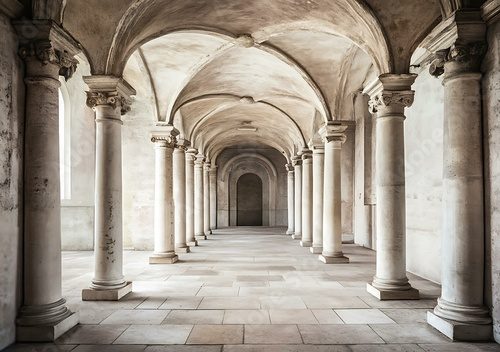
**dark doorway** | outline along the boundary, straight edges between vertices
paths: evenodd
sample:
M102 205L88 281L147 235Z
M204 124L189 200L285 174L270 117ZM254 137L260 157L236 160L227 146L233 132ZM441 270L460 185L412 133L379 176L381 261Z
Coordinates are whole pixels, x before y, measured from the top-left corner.
M240 177L237 182L237 226L262 226L262 182L259 176L252 173L247 173Z

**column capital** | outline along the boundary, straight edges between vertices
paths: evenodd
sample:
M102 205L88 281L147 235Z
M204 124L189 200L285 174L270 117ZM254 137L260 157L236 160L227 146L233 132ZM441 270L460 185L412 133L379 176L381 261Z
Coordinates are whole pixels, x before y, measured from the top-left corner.
M302 160L301 156L297 155L294 155L292 158L292 164L295 168L295 166L300 166L302 164Z
M171 125L157 124L156 129L151 132L150 136L153 143L157 143L162 146L169 148L175 148L177 140L176 138L180 132Z
M210 169L210 173L211 175L215 175L218 167L217 165L211 165Z
M205 156L203 154L199 153L197 154L196 154L194 163L200 167L203 167L205 160Z
M86 103L91 109L101 105L106 105L110 106L114 109L119 108L122 115L130 111L131 96L137 94L133 87L128 84L123 78L109 75L94 75L92 76L84 76L83 79L89 89L87 92L87 99Z
M438 77L444 73L446 64L448 74L452 74L472 72L479 72L481 63L484 56L486 54L487 46L485 41L478 41L476 42L462 44L458 43L453 44L450 48L446 49L440 50L434 54L433 59L429 67L429 73L435 77Z
M309 141L308 145L310 150L312 150L313 154L320 154L324 153L324 143L321 137L319 135L314 137Z
M301 156L303 163L306 160L312 159L312 151L306 148L304 148L301 152Z
M204 171L210 172L211 170L212 164L211 166L211 161L207 159L206 159L203 165L204 167Z
M185 152L189 149L190 143L189 141L184 138L178 138L176 144L176 148Z
M80 44L66 31L61 26L50 20L22 20L13 22L14 27L19 37L19 54L22 59L26 61L35 60L39 61L44 65L49 64L53 64L59 67L59 75L63 76L67 80L71 77L76 70L78 61L73 57L81 51Z
M294 168L293 163L288 163L284 165L286 166L285 167L288 172L288 173L292 173L294 172Z
M414 91L410 89L417 76L416 74L382 74L373 82L362 91L370 96L369 109L371 113L376 113L382 108L393 107L404 108L409 107L413 104L414 98Z
M345 132L347 130L348 126L335 121L331 121L323 126L318 131L324 143L336 142L342 144L346 141L346 137Z

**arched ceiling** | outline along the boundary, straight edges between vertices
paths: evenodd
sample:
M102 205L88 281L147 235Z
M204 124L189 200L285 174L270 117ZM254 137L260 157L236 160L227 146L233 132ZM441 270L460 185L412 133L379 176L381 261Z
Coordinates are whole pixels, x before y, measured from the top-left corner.
M65 2L63 25L81 42L95 74L123 75L131 85L142 90L141 102L151 101L156 120L172 123L197 147L216 154L222 145L265 143L289 154L303 147L315 133L318 126L327 121L352 119L352 94L363 87L368 79L386 72L400 73L408 70L410 56L415 46L440 17L440 11L449 11L445 0L349 0L254 0L250 3L243 0L219 0L215 1L183 0L74 0ZM256 127L256 132L240 128L244 124Z

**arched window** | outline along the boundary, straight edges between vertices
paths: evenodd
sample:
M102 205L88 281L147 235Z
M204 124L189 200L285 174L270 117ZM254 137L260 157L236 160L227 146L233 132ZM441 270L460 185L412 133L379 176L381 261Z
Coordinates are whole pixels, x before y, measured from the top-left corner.
M60 176L61 198L62 200L71 199L71 146L70 139L71 135L70 131L70 118L69 97L64 82L61 82L61 87L59 90L59 143L60 165Z

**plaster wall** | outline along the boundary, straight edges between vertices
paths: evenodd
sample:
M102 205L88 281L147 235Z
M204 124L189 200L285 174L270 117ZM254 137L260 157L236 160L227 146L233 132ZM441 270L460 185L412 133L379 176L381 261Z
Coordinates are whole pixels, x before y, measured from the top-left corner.
M90 68L85 59L79 57L78 69L70 80L62 83L62 87L69 98L64 101L66 110L69 115L69 138L65 139L69 141L70 165L69 165L71 184L70 194L61 201L62 250L93 250L94 240L93 234L94 230L94 196L95 152L95 125L94 112L86 104L86 92L87 88L81 77L90 74Z
M406 192L406 239L407 270L432 281L440 282L441 255L442 191L443 151L443 138L444 90L441 84L442 78L437 79L431 76L427 67L422 69L412 87L415 91L415 100L412 106L406 110L405 133Z
M274 149L269 148L255 149L257 148L245 149L238 149L228 148L219 155L216 162L218 167L217 178L217 227L226 227L233 224L229 215L231 206L229 190L231 187L231 177L222 172L233 157L243 153L253 153L262 155L270 161L276 170L277 174L276 181L274 188L276 191L275 208L270 210L269 217L263 216L263 225L269 225L269 218L274 217L274 226L287 226L287 173L285 168L286 160L281 153ZM260 167L256 161L254 162L250 159L245 165L249 172L261 173L264 174L264 170ZM272 185L266 185L267 179L262 179L263 183L263 189L272 189ZM264 202L267 202L268 197L272 195L268 194L263 194ZM235 172L242 173L241 169Z
M488 51L483 63L483 79L482 83L483 93L483 109L485 164L485 209L486 217L485 222L486 244L486 269L485 274L486 302L492 309L494 339L500 343L500 70L499 66L500 58L500 20L489 26L487 35L488 41Z
M0 350L14 342L15 336L15 320L18 308L21 302L22 234L22 170L24 89L22 63L17 55L18 47L17 38L8 18L0 12L0 54L0 244Z

